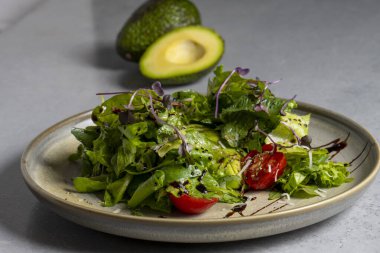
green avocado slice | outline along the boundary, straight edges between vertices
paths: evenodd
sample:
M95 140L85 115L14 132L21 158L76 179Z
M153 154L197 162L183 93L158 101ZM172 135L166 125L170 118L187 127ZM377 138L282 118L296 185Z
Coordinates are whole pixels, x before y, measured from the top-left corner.
M141 73L147 78L162 82L164 84L182 84L194 82L212 70L221 58L224 52L224 42L221 36L216 32L209 28L201 26L189 26L175 29L161 37L149 46L141 58L139 64Z

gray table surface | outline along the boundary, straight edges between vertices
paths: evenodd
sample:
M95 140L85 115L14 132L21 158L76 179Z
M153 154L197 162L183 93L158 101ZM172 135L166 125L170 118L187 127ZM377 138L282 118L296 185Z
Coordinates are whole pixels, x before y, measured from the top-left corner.
M323 222L296 231L264 238L231 243L187 245L151 242L118 237L87 229L63 219L38 202L26 187L21 176L19 163L20 157L27 144L39 133L51 125L69 116L94 107L100 101L95 92L132 89L149 83L138 75L137 65L119 59L113 48L115 35L128 16L139 5L138 1L115 0L111 1L92 0L73 0L69 1L45 1L21 20L0 34L0 234L0 252L179 252L307 252L380 252L380 177L374 182L356 205L340 214ZM319 105L350 117L365 127L378 138L380 127L380 2L375 0L301 1L241 1L193 0L201 10L204 25L212 27L221 33L226 43L225 55L221 62L227 68L250 67L252 75L271 80L283 78L282 82L272 88L275 93L284 97L291 97L296 93L299 100ZM207 77L194 84L166 89L172 91L182 88L189 88L206 91Z

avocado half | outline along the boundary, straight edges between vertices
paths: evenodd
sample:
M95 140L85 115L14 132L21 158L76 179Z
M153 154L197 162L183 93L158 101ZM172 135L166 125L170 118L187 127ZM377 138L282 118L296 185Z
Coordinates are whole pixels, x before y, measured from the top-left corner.
M159 81L164 84L170 85L191 83L197 80L212 70L221 58L224 52L224 42L221 36L216 32L209 28L201 26L189 26L176 29L162 36L151 45L147 49L141 58L139 65L141 73L147 78Z
M201 19L200 14L196 6L188 0L151 0L146 2L133 12L118 34L116 41L116 48L119 55L126 60L138 62L141 56L144 52L153 42L164 34L176 28L192 25L201 25Z

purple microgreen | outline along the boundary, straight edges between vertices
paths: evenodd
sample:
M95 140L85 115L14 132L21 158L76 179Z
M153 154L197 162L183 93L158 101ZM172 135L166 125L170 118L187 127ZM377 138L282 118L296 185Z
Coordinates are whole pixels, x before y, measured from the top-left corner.
M291 130L292 133L296 140L298 145L301 145L301 138L298 136L293 128L283 121L281 121L282 124L286 126L289 130Z
M218 116L219 99L220 94L224 87L235 72L235 70L232 70L230 74L225 80L219 88L219 89L216 94L216 98L215 113L214 117L217 118Z
M228 77L227 77L219 88L216 94L216 99L215 112L214 117L217 118L218 118L219 100L220 93L221 93L223 89L227 84L228 82L231 78L235 72L239 74L240 76L244 76L244 75L248 74L249 70L248 68L244 69L240 67L238 67L231 71L231 72Z
M168 124L160 118L159 117L156 113L154 109L152 96L149 94L150 109L151 113L155 119L157 123L161 125L166 124Z
M176 133L178 137L182 142L178 151L181 156L187 156L185 157L190 158L189 151L190 153L190 149L189 145L188 145L184 135L182 134L178 128L172 125L168 124L168 125L172 127Z
M249 68L244 68L239 67L235 68L236 74L237 72L240 76L244 76L248 74L250 70Z
M276 84L282 81L282 78L274 81L269 81L268 84Z
M265 81L264 84L265 85L263 89L258 98L259 101L257 102L260 103L262 102L264 98L265 92L268 88L268 82Z
M153 91L155 91L159 96L163 96L164 95L164 91L160 82L158 81L157 81L153 83L151 87Z
M112 95L125 94L132 93L132 91L121 91L117 92L106 92L96 93L96 95Z
M181 141L182 142L179 148L179 151L178 151L181 156L185 156L192 165L193 161L189 154L190 150L190 149L189 145L188 145L184 135L182 134L178 128L162 120L156 113L154 109L152 96L149 93L150 103L150 111L153 116L158 124L162 125L166 125L172 128L175 132L177 136Z
M300 144L301 146L305 146L311 148L311 146L312 138L308 135L303 136L300 140Z
M258 112L263 111L268 114L269 112L267 107L261 103L257 104L254 106L254 111Z
M162 101L165 107L169 110L173 109L172 108L172 99L171 95L167 95L169 94L163 96L163 101Z
M254 130L265 136L272 142L274 146L277 146L277 144L271 137L271 136L264 131L259 128L258 123L257 121L256 121Z
M118 113L119 119L119 120L123 125L130 124L134 123L136 121L132 112L133 111L128 110L123 112Z
M267 113L269 113L268 108L264 105L262 103L264 99L264 95L266 90L267 90L268 86L267 87L267 82L265 82L265 86L263 90L259 96L258 97L258 101L254 107L254 110L257 112L263 111Z
M285 110L290 102L295 99L297 95L294 95L291 99L287 100L283 105L280 110L280 115L282 116L286 116L286 114Z
M110 95L127 94L132 94L136 92L137 90L135 91L130 91L114 92L110 92L96 93L96 95ZM145 94L138 94L138 96L149 98L149 96ZM157 101L161 101L161 100L153 98L152 99L152 100ZM146 89L137 89L140 90L148 90Z
M277 146L281 148L290 148L294 146L294 145L287 146L276 143L270 135L261 129L259 128L258 123L257 121L256 121L254 130L258 132L266 137L271 141L274 146L274 147ZM273 152L275 149L275 148L273 148Z
M246 83L252 88L258 87L256 86L258 85L257 81L253 80L250 80Z
M127 106L124 107L129 110L134 110L133 101L136 95L141 89L138 89L134 91L131 97Z

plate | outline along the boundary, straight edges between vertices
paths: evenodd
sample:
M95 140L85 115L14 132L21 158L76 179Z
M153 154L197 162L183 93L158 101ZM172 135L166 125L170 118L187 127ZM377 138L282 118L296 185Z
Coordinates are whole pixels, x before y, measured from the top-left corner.
M184 242L188 243L233 241L268 236L293 230L313 224L328 218L352 206L374 179L379 169L379 146L374 137L362 127L348 118L328 110L300 102L297 114L312 113L309 135L313 137L313 145L323 144L337 138L345 138L349 132L348 146L339 153L334 159L348 162L362 152L361 156L350 167L351 174L354 180L339 187L326 190L320 196L308 199L297 199L293 198L289 201L285 199L268 200L268 192L259 192L251 193L247 202L247 207L242 212L230 213L233 205L220 203L215 205L204 214L191 216L174 213L169 215L151 212L147 213L143 216L132 215L122 203L112 207L103 207L99 198L94 194L82 194L75 192L70 180L79 174L79 165L68 161L67 157L76 151L78 143L69 131L74 127L83 127L92 124L89 111L71 117L49 128L34 139L27 148L22 156L21 165L22 172L25 182L37 198L58 214L71 221L89 228L121 236L148 240L172 242Z

